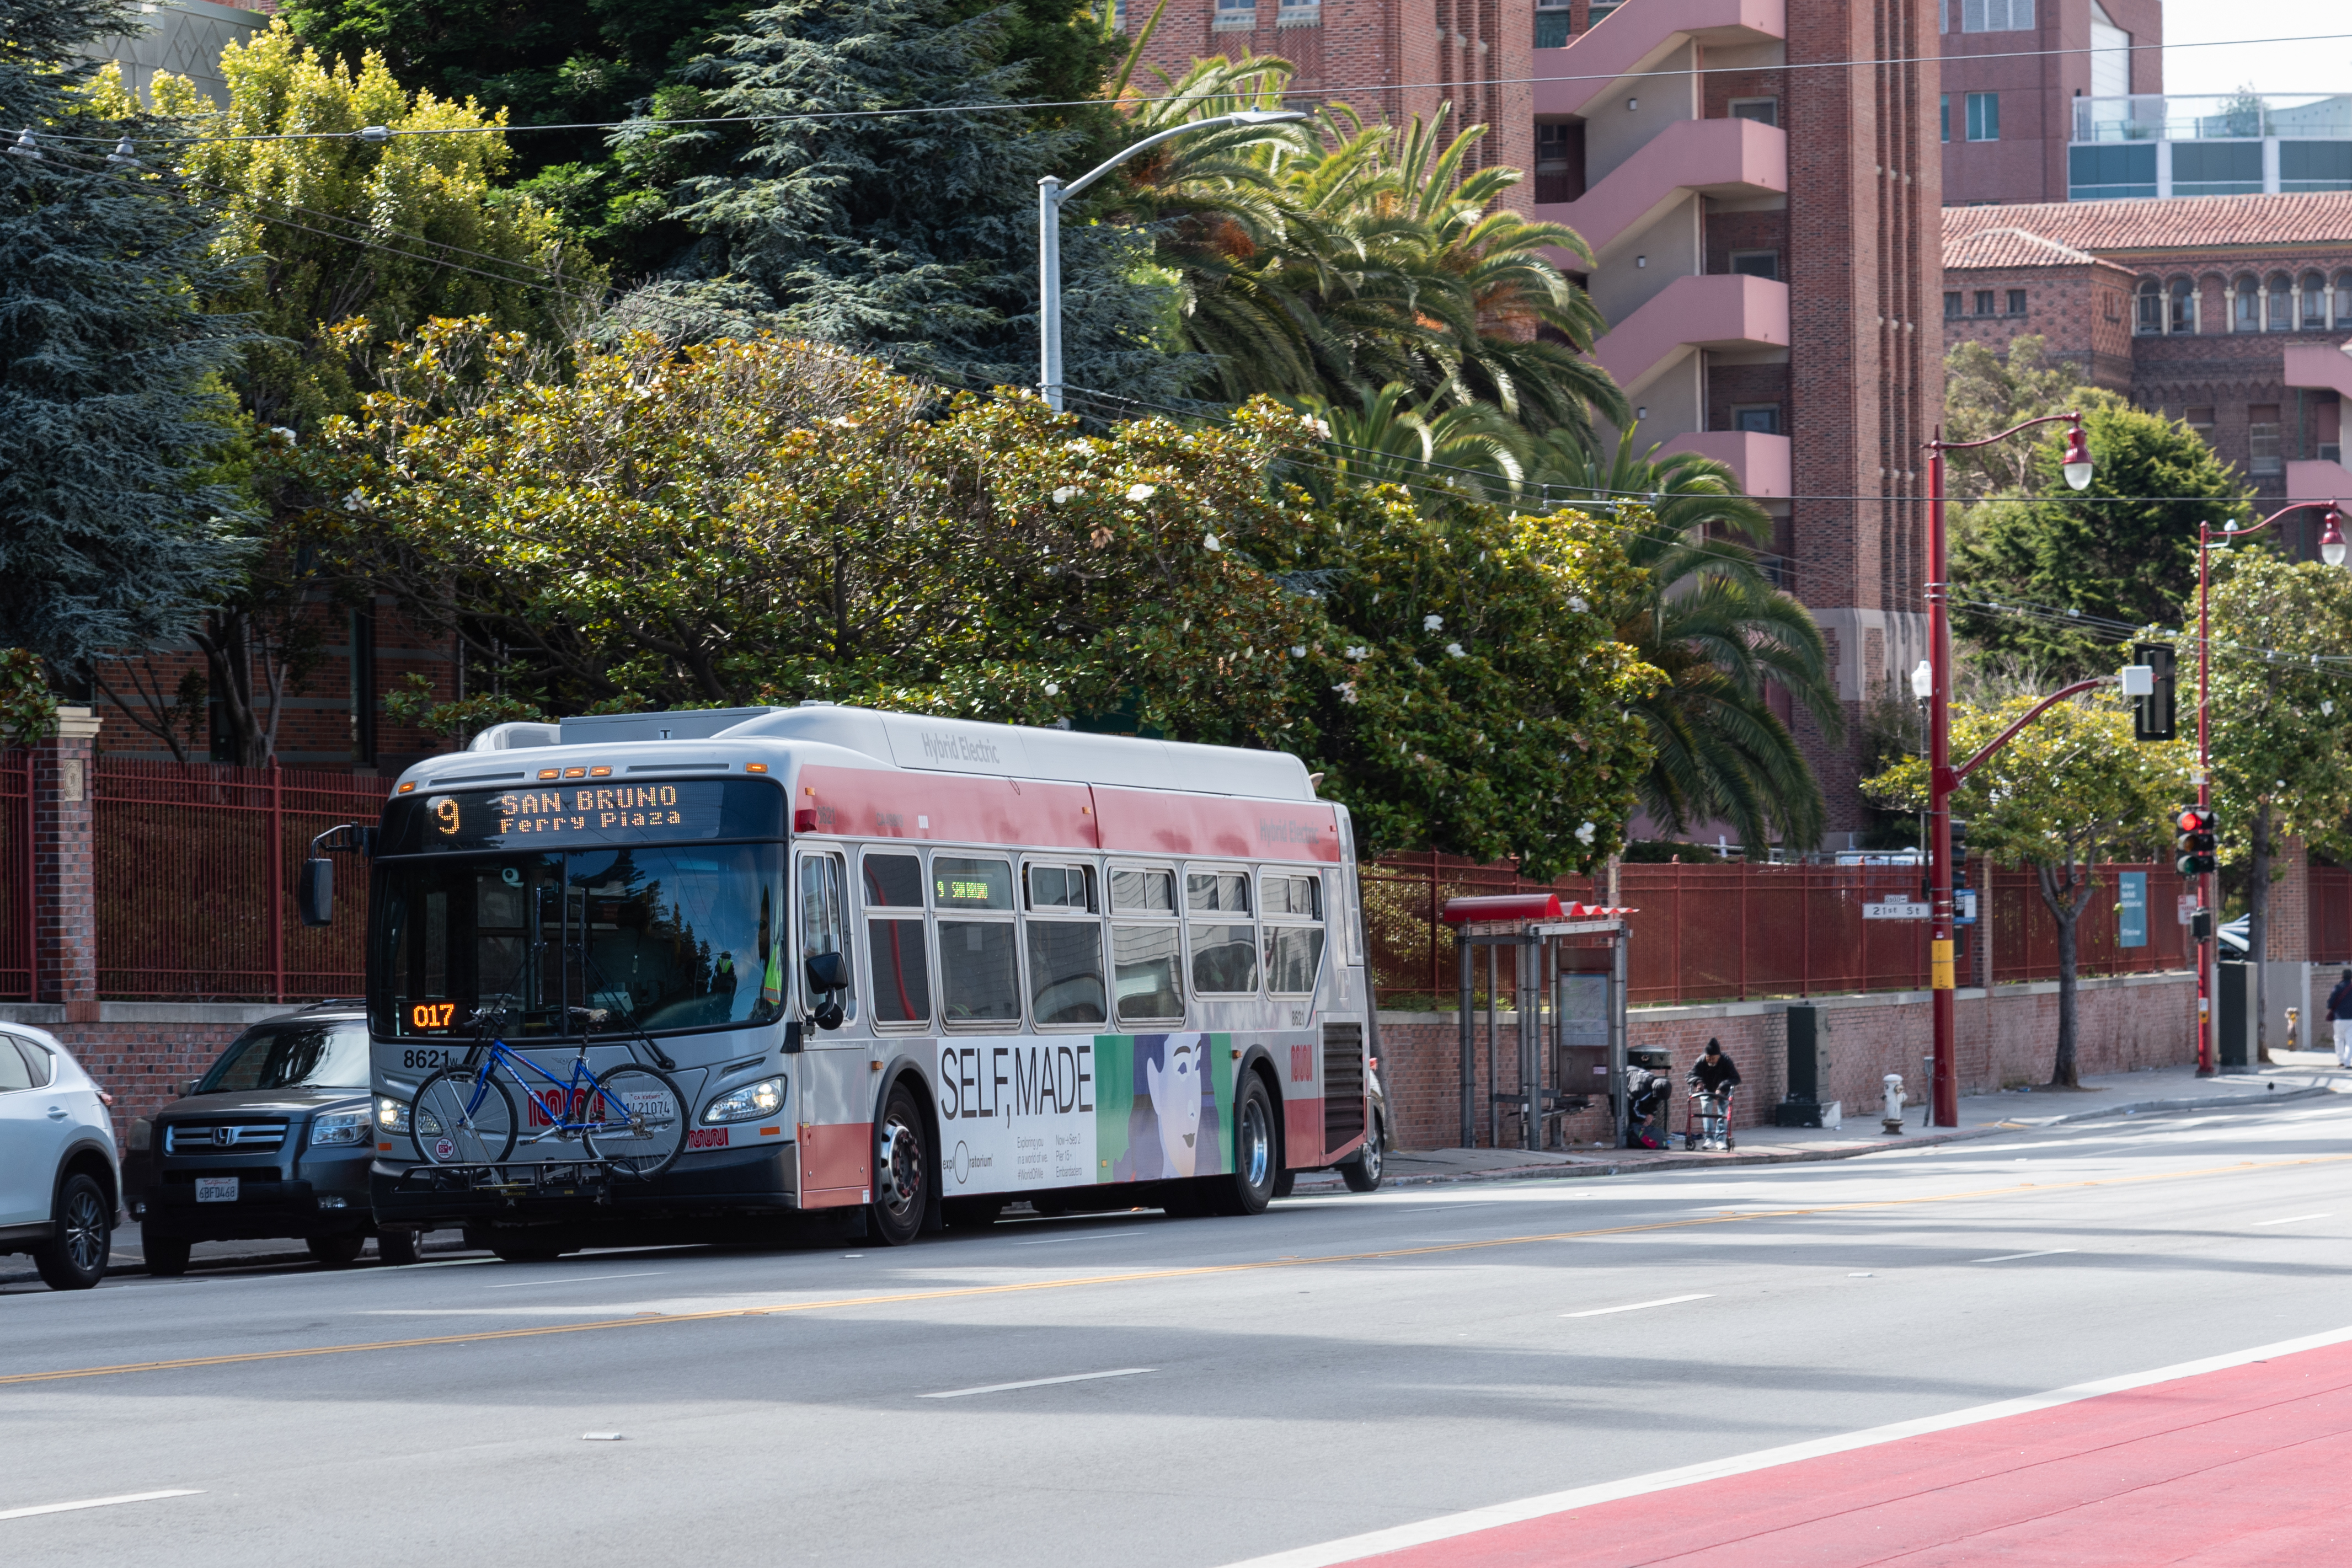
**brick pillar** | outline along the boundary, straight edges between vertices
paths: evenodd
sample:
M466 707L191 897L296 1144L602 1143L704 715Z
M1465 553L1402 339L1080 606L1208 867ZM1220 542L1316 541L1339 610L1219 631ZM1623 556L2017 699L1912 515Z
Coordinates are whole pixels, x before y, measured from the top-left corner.
M2268 900L2264 957L2273 962L2304 962L2309 958L2309 873L2305 841L2300 837L2284 837L2275 845L2273 856L2273 879Z
M94 743L101 723L88 707L60 707L56 735L33 752L34 999L66 1005L68 1023L98 1022L96 895L92 842Z

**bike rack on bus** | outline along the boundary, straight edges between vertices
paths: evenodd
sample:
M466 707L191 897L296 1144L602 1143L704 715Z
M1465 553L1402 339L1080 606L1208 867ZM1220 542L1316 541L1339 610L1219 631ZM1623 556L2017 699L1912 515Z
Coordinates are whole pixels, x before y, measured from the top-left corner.
M510 1207L526 1197L589 1198L602 1205L612 1203L613 1166L610 1161L505 1162L475 1166L419 1164L404 1166L397 1180L401 1187L415 1186L429 1192L489 1194L503 1197ZM589 1180L579 1179L579 1173L594 1173Z
M1562 904L1554 893L1456 897L1445 904L1442 917L1455 928L1459 966L1458 1016L1461 1147L1475 1146L1477 1010L1474 996L1475 951L1486 951L1486 1075L1488 1085L1488 1147L1502 1147L1505 1118L1516 1115L1518 1147L1547 1148L1562 1137L1566 1114L1588 1108L1596 1092L1606 1094L1612 1114L1612 1146L1622 1147L1627 1134L1626 1064L1627 908ZM1501 949L1515 949L1517 1048L1512 1087L1503 1087L1497 1049Z

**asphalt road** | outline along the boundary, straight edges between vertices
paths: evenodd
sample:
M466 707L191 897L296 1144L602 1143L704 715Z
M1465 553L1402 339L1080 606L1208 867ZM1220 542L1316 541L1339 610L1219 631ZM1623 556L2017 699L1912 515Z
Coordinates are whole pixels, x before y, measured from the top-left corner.
M1981 1405L2352 1325L2352 1104L2331 1101L2091 1124L1819 1166L1402 1191L1287 1201L1260 1218L1174 1221L1145 1213L1013 1224L908 1249L616 1249L533 1266L468 1258L394 1270L291 1268L113 1281L88 1294L0 1293L0 1562L114 1563L162 1550L178 1568L260 1561L535 1565L688 1560L922 1564L1220 1564L1484 1506ZM185 1494L11 1518L13 1511L171 1490ZM1704 1499L1670 1492L1655 1506L1678 1520Z

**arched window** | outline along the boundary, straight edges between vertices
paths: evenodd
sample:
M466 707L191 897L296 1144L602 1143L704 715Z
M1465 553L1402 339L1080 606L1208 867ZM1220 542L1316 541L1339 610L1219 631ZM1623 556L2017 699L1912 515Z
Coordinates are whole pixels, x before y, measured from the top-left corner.
M2285 273L2276 273L2271 276L2268 284L2268 306L2265 315L2265 325L2269 331L2286 331L2294 329L2294 319L2293 286L2291 278Z
M2242 275L2233 281L2231 287L2231 330L2237 332L2255 332L2261 329L2261 296L2259 281L2251 275Z
M2352 327L2352 269L2337 274L2335 288L2334 323L2339 328Z
M2173 279L2169 287L2169 308L2168 330L2173 333L2190 333L2197 330L2197 295L2194 281L2189 278L2181 277Z
M2323 274L2309 271L2300 279L2300 326L2304 330L2325 329L2328 321L2326 282Z
M2157 279L2143 279L2136 288L2135 330L2142 334L2160 334L2164 329L2164 308L2161 287Z

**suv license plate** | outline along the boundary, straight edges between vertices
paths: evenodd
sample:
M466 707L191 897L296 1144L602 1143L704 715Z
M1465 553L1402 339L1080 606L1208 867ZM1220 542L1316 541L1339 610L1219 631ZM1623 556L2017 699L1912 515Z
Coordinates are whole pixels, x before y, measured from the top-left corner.
M236 1202L239 1197L240 1178L236 1176L199 1178L195 1182L195 1201L200 1203Z

